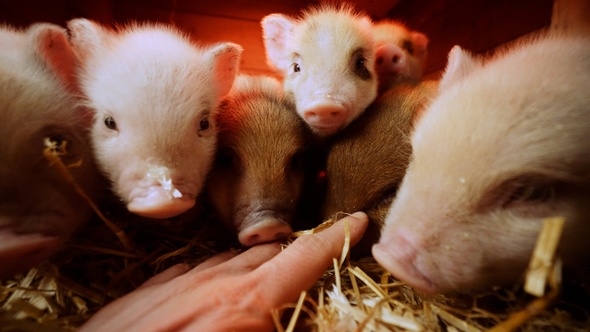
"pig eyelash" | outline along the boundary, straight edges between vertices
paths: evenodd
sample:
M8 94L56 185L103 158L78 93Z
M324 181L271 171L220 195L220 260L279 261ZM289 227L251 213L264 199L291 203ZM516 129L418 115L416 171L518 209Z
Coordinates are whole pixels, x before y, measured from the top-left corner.
M104 123L107 128L111 130L118 130L117 125L113 117L109 115L106 115L103 120Z
M520 187L515 188L508 198L507 203L503 206L519 203L543 203L547 202L551 200L555 197L555 190L554 186L550 185L525 185Z

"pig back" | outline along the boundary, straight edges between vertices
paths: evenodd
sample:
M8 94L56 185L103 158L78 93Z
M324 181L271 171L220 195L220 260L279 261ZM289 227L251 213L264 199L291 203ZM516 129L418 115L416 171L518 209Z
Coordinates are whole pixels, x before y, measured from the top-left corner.
M436 82L427 82L416 85L412 84L400 84L386 92L346 129L336 135L328 153L326 165L326 194L321 216L326 220L339 212L350 213L361 210L369 214L370 226L358 248L363 248L363 243L369 244L375 241L388 209L395 196L398 187L405 173L411 153L411 147L409 137L413 121L419 111L436 91Z

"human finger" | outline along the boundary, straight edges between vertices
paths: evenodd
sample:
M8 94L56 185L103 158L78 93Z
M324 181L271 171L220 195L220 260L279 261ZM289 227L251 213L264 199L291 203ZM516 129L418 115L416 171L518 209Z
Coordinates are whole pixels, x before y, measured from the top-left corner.
M191 267L189 264L181 263L182 264L177 264L157 274L140 285L137 289L148 287L158 284L164 283L169 281L189 271Z
M357 212L353 214L343 218L330 227L318 233L310 235L304 235L295 240L290 246L270 261L262 265L256 272L261 284L268 285L266 292L270 304L275 306L287 302L294 301L302 291L310 288L318 280L328 267L332 265L333 258L340 258L345 241L345 227L349 228L351 245L356 244L364 233L368 224L368 216L362 212Z

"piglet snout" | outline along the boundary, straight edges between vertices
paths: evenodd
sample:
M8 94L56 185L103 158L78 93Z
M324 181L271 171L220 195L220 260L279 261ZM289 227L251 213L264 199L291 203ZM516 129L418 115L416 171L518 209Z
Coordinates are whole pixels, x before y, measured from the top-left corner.
M312 127L312 129L320 134L329 135L336 132L346 124L347 116L346 108L341 104L332 102L328 100L326 101L321 101L308 106L303 113L303 117L308 124Z
M258 221L240 231L238 235L239 242L243 245L248 247L263 243L286 239L292 232L291 226L282 219L268 215L263 217Z
M377 48L375 55L376 60L375 65L376 70L379 76L386 74L393 75L397 74L403 71L406 66L407 59L406 55L402 49L396 45L392 43L384 44Z
M417 260L418 255L417 244L413 242L417 239L409 233L401 232L391 234L387 234L382 237L379 243L375 244L372 249L373 256L377 262L396 277L406 282L412 286L422 291L429 293L433 293L437 291L435 287L424 272L420 270Z

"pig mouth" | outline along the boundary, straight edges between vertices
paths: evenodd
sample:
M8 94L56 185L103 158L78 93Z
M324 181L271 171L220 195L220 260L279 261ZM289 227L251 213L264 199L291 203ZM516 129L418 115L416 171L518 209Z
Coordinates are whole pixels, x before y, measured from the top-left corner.
M160 186L154 186L147 188L140 188L132 192L127 206L128 210L133 213L150 218L168 218L176 216L188 210L195 205L196 201L195 195L184 193L178 197L172 196L168 190Z
M345 123L334 123L326 125L327 124L322 124L318 123L314 124L310 123L310 127L317 133L323 136L325 136L333 134L340 130L340 129L344 127Z
M378 263L396 277L413 287L421 291L428 293L436 293L440 291L438 287L421 271L417 267L413 262L416 257L413 253L413 259L407 260L405 258L401 260L395 255L406 255L407 249L403 248L404 244L400 244L393 246L379 242L373 246L372 251L373 256Z

